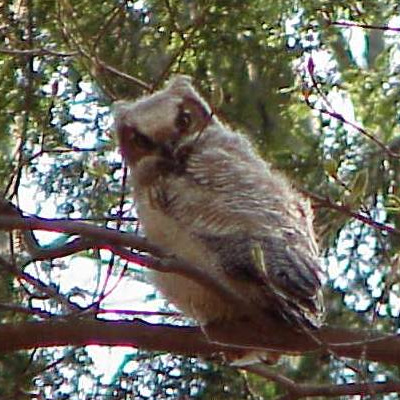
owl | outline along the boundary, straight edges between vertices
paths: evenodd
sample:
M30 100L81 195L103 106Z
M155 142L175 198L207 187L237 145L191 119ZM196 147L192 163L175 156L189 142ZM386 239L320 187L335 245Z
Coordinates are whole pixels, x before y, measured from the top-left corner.
M170 254L195 266L240 299L240 304L231 302L211 289L187 277L176 274L152 271L150 279L166 298L187 316L196 319L203 327L216 323L227 323L243 318L255 309L274 318L286 319L292 326L319 327L322 321L323 307L321 292L321 272L312 223L312 212L308 201L299 194L282 174L276 171L258 155L248 139L242 134L232 130L218 119L206 102L193 87L189 76L177 75L161 90L132 102L117 102L114 106L114 119L122 154L130 168L138 214L147 238Z

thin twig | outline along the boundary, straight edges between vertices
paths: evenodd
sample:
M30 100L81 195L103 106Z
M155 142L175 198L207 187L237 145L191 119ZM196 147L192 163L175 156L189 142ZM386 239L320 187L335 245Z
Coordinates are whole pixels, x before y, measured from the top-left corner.
M32 286L37 290L43 293L50 298L54 299L67 308L74 311L81 310L81 308L76 304L69 301L66 297L56 290L49 286L39 279L34 277L28 273L20 271L17 267L12 264L2 257L0 255L0 265L17 278L26 282Z
M33 56L37 57L42 56L52 56L64 58L73 57L79 53L77 51L69 52L61 52L45 48L27 49L22 49L8 48L0 47L0 53L5 54L20 56L26 57L27 56Z
M152 90L152 86L146 83L138 78L121 71L116 68L111 66L100 59L100 58L96 57L95 61L97 65L107 71L128 81L131 82L147 91L151 91ZM86 57L90 58L92 62L93 60L88 56Z
M209 10L205 9L202 14L202 15L198 17L193 25L189 29L186 37L184 37L182 46L173 54L154 84L151 89L152 92L158 88L164 81L169 74L172 67L179 58L183 56L186 51L191 45L194 39L196 34L199 27L203 25L205 17L205 13Z
M30 307L25 307L20 305L14 304L0 303L0 310L3 311L11 311L15 313L19 313L29 315L35 315L44 318L48 318L53 317L51 313L38 308Z
M325 108L321 108L317 107L309 101L308 95L305 99L306 104L312 109L326 115L338 120L344 124L349 126L353 128L362 134L373 142L392 158L400 159L400 154L392 151L390 147L381 142L378 138L367 131L367 130L353 122L348 120L341 114L335 111L331 111Z
M94 38L92 48L94 53L96 53L96 50L99 44L102 39L106 34L108 29L112 26L112 23L121 11L123 11L123 7L125 7L125 2L121 2L120 4L115 7L111 11L107 17L105 17L103 24L98 29L97 37Z
M366 216L353 211L352 211L350 207L344 204L340 204L331 200L327 197L325 198L313 193L306 190L300 189L302 193L310 198L314 201L317 208L330 208L338 211L342 213L350 216L376 229L381 231L385 231L391 234L400 235L400 230L391 226L374 220Z
M376 382L353 383L338 385L334 384L318 385L297 383L289 378L279 373L274 371L262 364L258 364L253 366L249 366L245 368L248 371L268 379L278 384L289 393L279 399L290 400L294 400L307 397L333 397L344 396L367 395L374 395L380 393L400 393L400 381Z
M173 312L153 311L135 310L113 309L108 309L100 308L96 310L96 314L117 314L131 316L135 316L139 315L144 316L153 316L174 317L182 317L182 314L178 312Z
M345 21L327 21L329 25L339 26L340 27L351 28L355 27L360 28L374 30L380 30L385 31L400 32L400 27L393 27L382 25L374 25L361 23Z

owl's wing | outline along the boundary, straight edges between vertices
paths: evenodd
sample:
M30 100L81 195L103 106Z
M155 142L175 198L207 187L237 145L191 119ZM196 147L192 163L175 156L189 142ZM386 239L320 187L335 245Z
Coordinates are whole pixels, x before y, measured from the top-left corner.
M271 298L279 303L278 308L287 319L316 327L321 324L322 304L319 262L313 240L313 234L309 218L302 202L297 200L293 195L286 208L282 206L282 197L286 195L279 192L278 186L275 194L273 177L267 176L267 183L263 180L268 171L259 171L266 164L241 162L228 152L222 150L193 157L188 166L185 174L162 180L158 186L157 202L161 208L192 236L198 238L212 251L217 254L226 273L230 278L251 282L265 292L267 304L271 304Z
M278 310L284 317L292 322L304 324L316 327L320 326L322 321L323 307L321 292L321 282L319 276L319 260L305 249L287 242L283 237L273 236L254 236L243 231L228 235L201 234L200 236L209 248L218 254L221 264L229 277L250 282L264 289L267 299L273 298L278 304Z

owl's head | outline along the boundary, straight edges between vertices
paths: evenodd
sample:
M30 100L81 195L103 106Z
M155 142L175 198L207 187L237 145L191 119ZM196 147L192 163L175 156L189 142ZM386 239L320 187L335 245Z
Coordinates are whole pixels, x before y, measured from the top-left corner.
M115 126L121 146L122 154L132 167L143 158L149 155L158 155L166 157L173 157L174 153L182 144L187 143L194 139L212 121L212 114L208 105L191 85L191 77L177 74L163 90L148 96L143 97L134 102L121 101L114 103L114 112Z

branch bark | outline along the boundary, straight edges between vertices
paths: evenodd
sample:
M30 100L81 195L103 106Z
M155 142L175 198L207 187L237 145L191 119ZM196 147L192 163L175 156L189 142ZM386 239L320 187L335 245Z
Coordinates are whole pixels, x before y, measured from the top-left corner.
M154 351L164 351L188 355L212 356L215 352L234 351L242 347L297 354L315 351L322 352L328 351L326 347L322 347L306 334L289 328L281 323L271 319L271 325L262 327L262 330L251 322L220 328L218 338L222 343L211 342L199 327L186 327L163 324L151 324L139 319L131 321L105 321L79 318L71 318L64 320L48 320L37 322L25 322L17 324L4 324L0 326L0 352L7 352L38 347L64 346L69 345L79 346L96 344L101 345L115 345L141 348ZM325 327L314 333L318 338L341 356L357 359L371 360L396 365L400 364L400 337L396 335L382 335L374 334L371 338L371 332L346 330L342 328ZM218 333L215 329L214 336Z
M238 321L236 325L210 325L205 328L207 336L222 346L235 347L241 348L245 347L290 353L301 353L320 350L333 352L337 355L353 358L361 358L393 364L400 363L400 339L396 336L381 335L372 332L354 331L338 328L323 328L319 330L303 331L295 330L284 321L279 321L272 316L262 314L255 306L255 310L249 310L249 321ZM103 244L105 248L116 246L122 247L121 255L125 253L133 254L123 247L132 247L142 251L146 251L161 257L165 254L162 249L135 235L70 220L48 220L35 217L17 217L1 216L0 223L0 229L8 230L15 229L38 229L69 233L83 236L96 241L99 248ZM236 303L240 306L240 299L235 294L228 291L201 271L174 258L163 260L148 257L149 263L142 262L142 265L162 271L182 274L194 280L200 284L210 287L223 298ZM29 341L31 335L26 335L27 344L21 348L36 347L37 343ZM5 342L0 345L0 350L5 350L12 344L8 338ZM43 343L48 346L66 344L55 338L55 345L52 341ZM86 336L83 343L75 343L73 334L69 344L87 344L85 340L91 339ZM187 339L178 337L183 334L180 330L176 338L180 342ZM41 326L45 329L46 325L29 325L30 329ZM99 340L99 344L103 344L102 338L95 336L93 340ZM11 326L4 326L0 328L9 332ZM167 351L175 351L175 347L171 346ZM163 328L159 327L149 329L153 331ZM59 325L52 325L54 330ZM159 346L155 338L155 346ZM11 338L10 333L5 336Z
M208 358L222 352L234 353L245 348L292 354L302 354L308 352L316 352L357 359L374 361L394 365L400 364L400 337L396 335L383 335L375 332L328 327L324 327L318 330L296 330L286 322L262 313L255 308L249 311L249 319L228 324L217 324L204 327L204 331L198 327L186 327L163 324L151 324L139 319L131 321L105 321L93 319L93 314L80 310L73 317L57 318L50 317L43 321L27 322L15 324L4 324L0 326L0 352L7 352L38 347L99 345L114 345L141 348L152 351L163 351L188 355L198 355ZM231 293L196 268L173 257L167 257L162 249L135 235L71 220L48 220L35 217L9 216L2 214L0 221L0 230L45 230L67 233L80 236L64 250L53 250L47 254L55 257L70 253L71 249L80 250L90 247L108 249L128 260L167 273L172 272L181 274L211 288L223 298L240 305L240 298ZM347 385L317 385L297 384L293 382L289 386L276 381L288 391L284 399L297 399L307 396L311 397L322 396L329 397L352 394L393 392L400 390L400 386L397 382L375 383L366 383ZM272 380L278 375L256 370L252 366L249 370ZM132 253L128 248L132 248L150 253L156 257ZM13 271L16 267L2 259L2 265ZM39 258L44 259L46 254L41 254Z
M209 342L198 327L185 327L162 324L151 324L139 319L131 321L106 321L86 319L71 318L66 320L60 320L33 322L26 322L18 324L0 324L0 352L7 352L38 347L66 346L70 345L75 346L94 345L123 346L139 348L155 351L166 351L189 355L201 354L206 356L226 349L226 347Z
M296 400L301 398L318 397L335 397L342 396L365 395L374 395L382 393L387 393L400 392L400 381L374 382L352 383L338 385L330 384L315 385L313 384L300 384L281 374L271 370L271 369L259 364L254 366L246 367L247 371L254 373L278 384L287 391L287 394L279 398L279 400Z
M41 230L64 233L81 236L85 236L97 240L97 245L105 244L109 244L134 248L141 251L149 252L156 256L162 256L163 252L159 247L151 244L144 238L135 235L82 222L68 219L48 219L36 217L15 217L0 215L0 230Z

